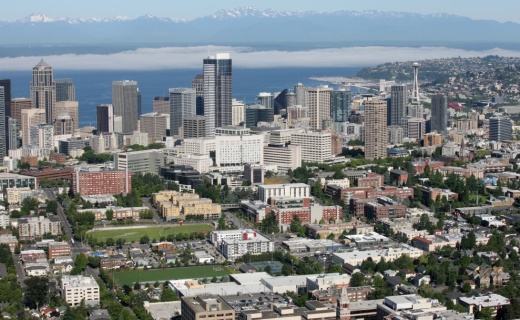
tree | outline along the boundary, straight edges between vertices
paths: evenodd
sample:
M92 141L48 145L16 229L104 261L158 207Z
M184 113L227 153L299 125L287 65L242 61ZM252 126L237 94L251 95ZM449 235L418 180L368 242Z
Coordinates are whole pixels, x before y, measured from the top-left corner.
M115 244L115 242L113 238L107 238L105 244L106 242L106 246L114 246Z
M141 284L139 282L135 282L133 288L135 290L140 290L141 288Z
M470 284L468 283L464 283L463 287L462 285L462 290L464 293L468 293L471 292L472 289Z
M113 219L114 215L114 211L112 209L108 209L110 210L107 210L105 214L106 214L106 217L108 221L111 221Z
M145 236L141 237L139 242L141 243L139 244L148 244L150 241L150 239L148 235L143 235Z
M46 212L52 213L55 214L57 213L58 206L57 201L53 200L51 200L47 202L47 207Z
M18 168L23 171L24 170L30 170L31 167L29 163L27 162L21 162L18 164Z
M355 272L357 273L352 274L350 281L350 287L360 287L366 285L366 278L364 274L360 272Z
M330 233L327 237L327 239L332 240L336 239L335 238L335 235L332 233Z
M88 259L88 265L93 268L98 268L100 265L100 259L99 257L89 256Z
M49 279L46 277L29 277L24 282L26 286L24 297L24 303L27 307L32 308L36 308L44 306L47 301L48 294L49 288Z
M177 296L174 291L171 288L167 287L169 288L164 289L161 296L161 301L163 302L176 301L178 300Z
M484 320L492 320L493 318L493 313L491 309L489 308L482 308L481 310L476 313L476 318Z

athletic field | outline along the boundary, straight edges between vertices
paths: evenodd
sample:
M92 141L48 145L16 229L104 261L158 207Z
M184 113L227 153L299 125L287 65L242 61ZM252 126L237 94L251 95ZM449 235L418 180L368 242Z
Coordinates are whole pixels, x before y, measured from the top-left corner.
M127 242L135 241L138 242L140 238L146 235L152 240L153 239L159 240L161 236L165 237L170 234L200 232L207 233L213 229L209 224L190 224L189 225L177 226L165 226L133 227L129 227L111 228L107 230L100 229L89 232L88 235L91 236L99 241L105 241L109 238L111 238L115 241L119 239L123 239Z
M232 273L228 268L218 265L213 265L211 266L198 266L174 268L162 269L142 270L116 271L113 272L114 280L121 286L126 284L131 286L136 282L153 282L158 281L162 283L169 280L197 278L208 278L210 281L215 275L220 281L220 277ZM112 274L110 270L108 274Z

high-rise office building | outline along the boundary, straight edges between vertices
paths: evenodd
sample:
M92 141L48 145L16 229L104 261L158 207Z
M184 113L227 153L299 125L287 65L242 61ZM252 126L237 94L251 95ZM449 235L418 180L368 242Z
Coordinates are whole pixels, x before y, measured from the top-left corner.
M370 100L365 102L365 158L370 160L380 158L385 158L387 155L387 150L386 146L388 141L387 136L387 117L386 113L387 109L387 103L383 100Z
M11 101L12 97L11 92L11 80L9 79L0 79L0 87L4 87L4 93L5 105L4 110L5 108L5 117L10 117L11 115Z
M55 80L56 86L56 102L63 101L76 101L75 92L75 87L73 83L72 79L68 78L64 79L57 79Z
M55 103L54 112L53 112L55 119L63 119L63 116L68 116L72 119L73 127L73 132L79 129L79 112L78 114L79 105L78 101L69 100L65 101L61 101Z
M31 126L42 124L46 123L46 114L44 109L34 109L26 109L22 110L21 120L22 141L22 145L26 145L30 144L31 139L30 138L31 131L30 130Z
M171 135L180 135L180 129L183 124L183 120L185 116L189 116L196 115L196 94L194 90L190 88L169 88L170 96L170 131ZM208 119L206 116L206 122Z
M142 114L142 97L141 92L139 88L137 88L137 112L138 118L139 120Z
M5 125L6 121L5 113L6 109L6 88L2 86L0 86L0 155L2 159L6 154L6 141L5 137L6 131Z
M32 100L29 98L15 98L11 100L11 117L15 119L20 123L21 123L22 115L21 116L22 110L33 108L32 107Z
M143 133L147 133L149 140L153 142L162 140L163 137L166 136L167 124L167 117L170 115L155 113L149 113L141 115L140 124L140 131Z
M54 124L54 135L73 135L75 130L74 128L75 126L74 121L70 115L66 114L61 114L55 119Z
M204 75L196 75L192 81L192 88L195 92L196 96L196 115L204 115Z
M200 138L205 137L205 117L200 115L191 115L183 117L183 139L194 138Z
M274 95L274 114L276 115L280 114L281 110L283 109L287 109L288 104L287 103L287 99L288 89L284 89L279 93Z
M437 94L432 96L431 103L431 131L435 131L440 134L445 135L447 132L448 105L448 100L446 95L442 94Z
M391 87L390 110L389 121L389 125L401 125L401 119L406 116L406 108L408 101L407 85L395 85Z
M504 141L512 141L512 125L510 117L499 116L497 117L491 117L489 120L489 141L495 141L499 142Z
M257 96L257 102L258 104L266 107L267 108L274 109L274 101L275 97L274 96L272 93L264 92L260 92Z
M343 89L331 92L331 107L332 117L335 122L347 122L350 112L351 95L350 91Z
M122 133L131 133L137 130L138 126L138 92L137 81L124 80L122 81L114 81L112 84L112 101L114 116L122 116Z
M32 103L32 107L45 110L46 118L46 123L52 124L54 119L53 114L54 106L56 99L56 85L53 79L53 68L42 59L33 69L30 87L30 92Z
M409 118L408 121L408 129L406 130L408 139L409 138L414 139L418 141L420 141L425 133L426 121L422 118Z
M274 109L261 105L253 105L251 106L245 106L245 121L246 127L250 128L252 127L256 127L258 122L274 122Z
M97 106L97 134L104 133L110 133L114 132L114 112L112 104L103 104Z
M170 107L169 96L167 97L157 96L159 97L154 97L153 104L153 111L160 114L169 114L170 112Z
M215 136L215 128L232 125L232 62L229 53L219 53L214 56L210 56L203 61L204 87L204 115L206 118L206 136Z
M307 87L305 91L305 105L308 109L311 125L312 129L316 130L320 130L326 128L324 125L324 121L329 121L331 118L331 95L332 89L326 85L322 86L314 87Z
M19 143L19 139L20 123L18 120L11 117L8 117L6 121L7 132L6 137L6 148L7 146L6 152L6 154L8 150L16 150L18 147Z

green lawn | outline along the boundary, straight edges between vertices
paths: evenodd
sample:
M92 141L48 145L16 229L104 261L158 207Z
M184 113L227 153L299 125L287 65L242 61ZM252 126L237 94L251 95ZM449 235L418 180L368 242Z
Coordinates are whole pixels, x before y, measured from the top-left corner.
M196 278L206 278L210 279L215 276L219 278L225 275L231 274L229 269L219 265L211 266L200 266L149 270L144 270L114 271L113 275L116 282L120 285L125 285L123 284L131 285L137 282L153 282L157 281L162 282L169 280Z
M91 236L97 239L97 241L106 241L106 239L111 238L115 240L122 238L127 242L135 241L137 242L142 236L148 235L150 239L154 239L159 240L161 236L166 236L169 234L188 233L197 232L208 232L213 230L212 226L205 224L189 224L191 225L175 226L154 226L138 228L128 228L122 227L117 229L107 230L96 230L88 233Z

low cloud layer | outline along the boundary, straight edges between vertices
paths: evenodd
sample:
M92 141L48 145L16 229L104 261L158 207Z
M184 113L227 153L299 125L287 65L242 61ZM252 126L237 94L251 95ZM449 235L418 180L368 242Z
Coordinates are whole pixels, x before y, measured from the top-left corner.
M442 47L357 47L318 49L303 51L279 51L275 50L263 51L258 51L245 47L236 47L200 46L198 47L180 47L146 48L104 55L100 54L74 54L54 55L43 57L54 69L65 70L145 70L168 69L200 69L202 65L202 60L209 55L220 52L230 52L234 67L247 68L302 67L348 67L369 66L386 62L405 61L457 57L472 57L494 55L520 57L520 51L497 49L481 51L475 51ZM29 70L38 63L41 57L26 57L0 58L0 70L13 71L24 71Z

